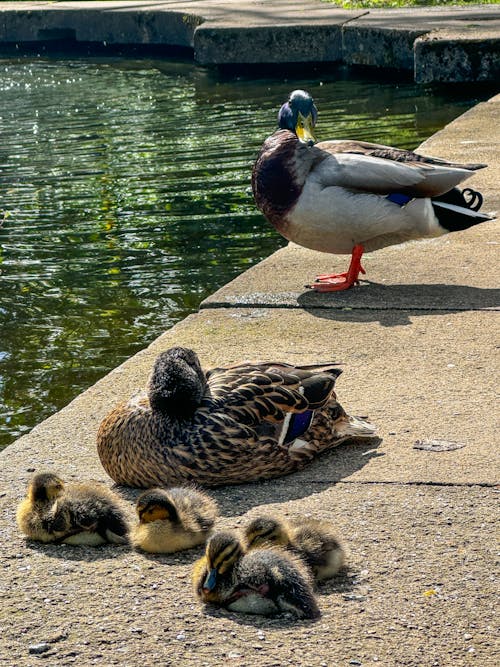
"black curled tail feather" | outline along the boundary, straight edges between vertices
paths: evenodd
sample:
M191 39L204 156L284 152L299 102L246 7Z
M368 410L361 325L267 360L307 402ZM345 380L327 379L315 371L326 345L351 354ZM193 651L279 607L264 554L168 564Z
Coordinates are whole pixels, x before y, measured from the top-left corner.
M459 188L454 188L443 194L431 198L433 202L439 201L477 211L481 208L483 201L481 193L470 188L467 188L461 191Z
M462 194L467 203L467 207L475 211L479 211L483 203L483 197L481 193L470 188L467 188L462 191Z
M470 188L462 190L454 187L453 189L441 195L432 198L433 209L440 225L450 232L464 230L475 225L493 219L488 214L478 213L484 201L481 193Z

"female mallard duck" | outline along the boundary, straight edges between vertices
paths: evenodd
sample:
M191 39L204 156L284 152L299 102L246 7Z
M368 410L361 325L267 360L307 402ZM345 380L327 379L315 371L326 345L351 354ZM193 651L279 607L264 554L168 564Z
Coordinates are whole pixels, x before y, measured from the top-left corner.
M285 238L310 249L339 254L353 254L347 273L318 276L312 287L318 291L331 291L347 289L358 282L359 273L366 273L360 264L363 253L414 239L439 236L448 232L462 230L493 218L478 211L482 203L482 194L470 189L462 191L454 187L487 165L479 164L457 164L403 150L361 141L339 140L315 143L313 131L317 117L317 110L309 93L296 89L281 108L278 117L279 129L265 141L253 169L252 184L256 205Z
M136 507L139 522L132 531L131 542L135 547L151 553L171 553L192 548L205 543L214 525L217 514L217 506L214 500L204 493L191 488L178 487L166 490L157 488L149 490L139 496Z
M271 615L289 612L300 618L317 618L320 614L313 592L310 575L304 564L298 559L282 550L272 549L261 549L245 554L237 536L228 532L218 532L213 535L207 543L205 556L195 563L193 571L193 582L195 594L201 601L226 607L233 611L252 614Z
M251 521L244 529L244 542L246 549L259 548L273 546L282 546L302 558L312 571L316 581L322 581L334 576L345 563L345 551L338 539L332 526L328 522L309 518L305 518L300 521L287 521L271 516L260 516Z
M246 364L214 369L204 375L195 352L177 346L160 354L155 363L146 393L116 407L101 423L97 438L97 448L103 467L116 483L143 488L176 485L191 482L211 486L245 482L287 474L301 468L320 452L329 449L350 438L374 437L375 428L367 422L348 415L336 400L334 384L341 371L334 365L295 366L279 363Z
M95 546L106 543L127 544L129 527L126 512L120 498L104 486L92 483L67 485L54 473L37 473L28 485L27 495L18 506L16 518L19 529L31 539L47 543L60 543Z

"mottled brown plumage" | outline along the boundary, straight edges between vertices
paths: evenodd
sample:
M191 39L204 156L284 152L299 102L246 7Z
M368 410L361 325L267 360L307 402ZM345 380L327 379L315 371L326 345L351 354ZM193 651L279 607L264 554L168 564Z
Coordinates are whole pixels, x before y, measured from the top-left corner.
M340 371L334 364L299 366L268 362L211 369L203 379L204 391L197 407L191 403L189 415L183 410L179 415L169 400L152 407L146 392L115 408L102 422L98 432L97 447L102 464L108 473L117 483L143 488L178 485L190 481L209 486L239 483L287 474L302 467L318 454L349 438L372 437L375 430L369 423L347 415L336 399L333 386ZM150 383L158 389L165 367L172 373L169 356L180 358L177 347L161 354L155 363ZM177 368L179 386L183 384L184 370L192 378L191 368L183 369L184 359ZM170 376L163 379L170 388L175 384Z

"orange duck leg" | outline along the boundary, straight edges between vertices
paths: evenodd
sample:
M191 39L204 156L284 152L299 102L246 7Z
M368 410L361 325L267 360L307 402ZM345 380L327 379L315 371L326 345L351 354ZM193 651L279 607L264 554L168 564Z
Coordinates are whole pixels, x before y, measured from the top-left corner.
M363 246L360 244L355 246L352 251L351 261L347 272L338 274L323 274L317 276L314 283L306 286L320 292L338 291L348 289L354 285L359 283L359 274L365 274L366 272L361 264L361 260L364 250Z

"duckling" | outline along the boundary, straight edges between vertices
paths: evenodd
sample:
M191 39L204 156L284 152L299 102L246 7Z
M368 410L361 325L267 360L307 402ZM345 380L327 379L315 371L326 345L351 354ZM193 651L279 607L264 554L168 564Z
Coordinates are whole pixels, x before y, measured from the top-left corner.
M299 618L316 618L321 615L313 593L310 575L303 563L297 558L283 550L273 549L257 549L245 554L241 542L235 534L228 532L216 532L207 543L205 556L195 563L193 571L193 581L195 594L201 601L226 607L232 611L251 614L272 615L289 612Z
M337 401L334 389L335 382L341 371L336 364L318 364L299 366L276 362L246 363L213 369L203 374L197 355L191 350L175 347L160 354L155 362L147 390L115 408L101 423L97 438L97 448L102 465L113 480L119 484L143 488L175 486L193 482L205 486L242 483L284 475L302 468L318 454L350 438L372 438L376 428L366 421L348 415Z
M77 545L97 546L104 543L127 544L129 527L126 512L119 497L104 486L92 483L66 485L59 476L48 472L35 474L28 486L27 495L18 506L16 518L19 529L31 539L47 543L63 543Z
M29 481L26 497L18 504L16 519L19 529L31 539L47 543L56 541L65 535L64 531L56 533L52 527L55 513L57 509L57 502L64 490L64 483L58 476L52 473L38 473Z
M300 521L287 521L273 516L259 516L248 524L244 530L244 542L246 549L258 548L272 546L280 546L284 547L303 559L312 572L316 581L322 581L334 576L345 563L345 550L336 536L332 525L325 521L308 518Z
M278 115L279 129L265 141L253 168L252 185L255 202L266 218L285 238L307 248L333 254L351 254L351 264L345 273L319 275L310 287L320 292L344 290L359 282L359 274L366 273L361 263L363 253L414 239L439 236L451 232L463 230L494 218L480 211L483 199L480 193L469 188L460 191L456 186L487 165L483 164L458 164L387 146L352 140L316 141L314 133L318 112L310 93L295 89L281 108Z
M131 542L135 547L151 553L171 553L191 548L205 543L214 525L217 514L217 506L215 501L207 495L195 489L178 487L165 490L157 488L146 491L139 496L136 507L139 522L132 531Z

